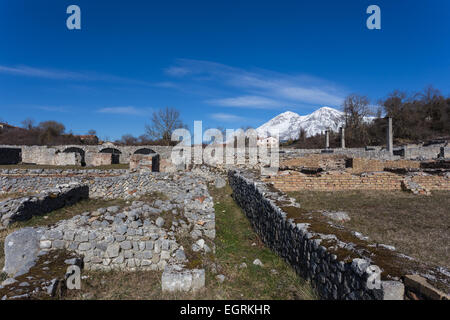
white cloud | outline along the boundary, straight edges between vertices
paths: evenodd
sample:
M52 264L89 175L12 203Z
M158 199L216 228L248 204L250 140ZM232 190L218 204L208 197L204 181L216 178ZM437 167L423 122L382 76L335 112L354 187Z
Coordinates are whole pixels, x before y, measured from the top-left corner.
M165 68L165 73L171 76L182 77L192 72L187 68L173 66L166 69Z
M208 87L215 85L222 89L223 95L208 99L208 103L231 107L264 108L281 108L287 105L295 106L304 105L321 105L340 106L346 93L333 83L313 76L301 74L295 75L279 73L261 69L249 70L231 67L223 64L207 61L179 59L175 65L165 70L167 74L175 76L188 76L178 80L183 81L187 87L199 84L204 86L205 94L209 92ZM230 99L230 95L235 96Z
M48 69L42 68L37 68L21 65L12 67L0 65L0 74L7 74L17 76L22 76L40 78L54 80L88 81L113 82L135 85L150 86L160 86L160 84L143 81L114 75L87 71L77 72L65 70Z
M35 68L21 65L23 66L9 67L0 65L0 73L16 75L44 78L55 79L86 79L85 75L75 72L57 70L43 69Z
M142 115L149 114L152 110L153 109L147 108L142 108L144 109L134 107L132 106L125 106L123 107L108 107L97 110L98 113L111 114L133 115Z
M44 111L53 112L68 112L67 108L63 107L47 106L39 106L36 108Z
M208 102L215 105L231 107L239 107L260 108L265 108L279 106L279 104L277 101L263 97L257 96L241 96L239 97L209 100Z
M224 113L215 113L210 115L211 118L219 121L230 122L241 121L245 120L244 118L236 115Z

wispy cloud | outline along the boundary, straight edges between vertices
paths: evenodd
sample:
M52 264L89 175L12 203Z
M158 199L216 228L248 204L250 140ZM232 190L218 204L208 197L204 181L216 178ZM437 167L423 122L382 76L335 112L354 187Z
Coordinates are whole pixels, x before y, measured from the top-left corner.
M217 105L219 106L234 107L262 108L268 108L280 106L278 101L267 98L258 96L242 96L238 97L219 99L214 99L207 101L211 104Z
M335 83L309 75L300 74L292 75L260 69L252 70L237 68L214 62L197 60L179 59L175 64L166 70L166 74L176 77L178 81L185 81L184 86L204 85L206 93L208 87L221 88L221 95L205 101L210 104L219 106L249 108L281 108L286 106L319 105L339 106L342 102L346 92Z
M171 76L181 77L191 73L191 70L189 68L174 66L173 66L164 70L166 74L170 75Z
M54 106L38 106L37 109L50 112L67 112L69 111L66 107Z
M86 80L85 75L75 72L65 71L59 70L42 69L25 66L21 65L21 66L12 67L4 66L0 65L0 73L23 76L44 78L53 79L82 79Z
M111 82L122 83L133 85L150 86L156 87L162 85L159 83L155 83L144 81L108 74L89 71L74 71L53 69L41 68L37 68L23 65L15 66L8 66L0 65L0 74L7 74L17 76L33 77L38 78L54 80L83 81Z
M244 118L236 115L224 113L213 113L215 114L211 114L210 117L215 120L227 122L231 122L242 121L246 119Z
M97 110L98 113L109 114L130 115L147 115L151 113L153 109L149 108L138 108L131 106L125 106L121 107L107 107Z

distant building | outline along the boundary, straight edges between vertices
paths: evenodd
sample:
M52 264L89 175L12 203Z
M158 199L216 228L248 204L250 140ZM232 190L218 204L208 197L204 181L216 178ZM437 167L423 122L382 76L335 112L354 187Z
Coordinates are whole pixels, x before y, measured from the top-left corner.
M2 130L17 129L23 129L15 126L9 125L10 124L0 122L0 129Z
M80 135L78 136L83 144L99 144L99 140L97 136L95 135Z

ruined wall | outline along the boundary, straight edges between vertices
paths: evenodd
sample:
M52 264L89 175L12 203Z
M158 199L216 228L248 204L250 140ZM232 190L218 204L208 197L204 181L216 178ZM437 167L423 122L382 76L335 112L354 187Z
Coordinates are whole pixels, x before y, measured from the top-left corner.
M19 148L0 148L0 165L4 165L17 164L21 162L21 149Z
M86 166L104 166L111 165L112 163L112 157L113 155L109 153L99 153L88 152L85 156L85 160Z
M311 154L300 157L284 160L280 162L280 168L287 167L294 167L299 168L303 167L310 168L321 168L325 170L330 170L345 169L346 161L346 156L342 155L334 155Z
M135 154L130 157L130 170L132 170L140 168L146 168L151 171L155 172L159 172L159 160L160 158L158 154L145 155L139 154Z
M413 159L420 158L425 160L426 159L433 159L437 158L440 152L440 147L442 146L429 146L425 147L421 146L411 147L406 146L402 149L404 149L404 157L407 159ZM450 155L450 147L444 147L444 152L447 159Z
M89 189L86 185L79 184L74 182L69 184L59 185L51 189L43 191L39 195L15 199L9 199L0 203L0 221L3 226L7 226L13 222L29 220L34 215L41 215L74 203L78 202L79 200L88 198Z
M420 162L416 161L408 160L382 160L359 158L348 158L346 166L351 169L351 172L356 173L369 172L384 171L385 168L420 168Z
M31 147L26 147L22 148L22 162L25 163L41 165L56 165L63 166L68 165L81 166L81 155L78 153L70 152L68 153L62 152L56 148L51 148L36 146Z
M243 210L254 228L265 244L292 265L295 271L303 277L310 280L312 284L317 290L322 299L403 299L404 287L400 281L382 281L375 289L367 282L371 274L369 270L380 270L379 268L371 265L370 261L363 258L355 258L350 261L342 258L347 250L350 256L355 256L344 244L339 246L340 243L336 236L326 239L325 235L317 233L310 229L308 223L297 223L288 217L285 207L281 208L278 202L289 203L289 199L284 195L276 192L272 194L264 183L258 181L249 173L229 171L228 176L230 185L233 190L233 197ZM333 238L341 249L334 251L320 244ZM288 207L295 209L295 205L291 202Z
M274 187L286 192L306 190L315 191L334 191L357 190L402 190L402 182L405 178L405 176L389 172L377 172L361 174L354 174L342 171L326 172L315 175L309 175L294 171L284 171L275 176L265 178L264 181L273 183ZM417 183L429 190L450 190L450 178L446 176L429 175L423 173L419 175L414 175L410 177L412 181Z

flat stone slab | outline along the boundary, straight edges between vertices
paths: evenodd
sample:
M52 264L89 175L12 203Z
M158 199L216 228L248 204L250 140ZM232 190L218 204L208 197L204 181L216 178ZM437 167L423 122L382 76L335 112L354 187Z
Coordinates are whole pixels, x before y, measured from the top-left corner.
M191 270L183 269L180 267L172 267L167 269L163 272L162 279L162 291L169 292L185 292L192 291L194 292L204 287L205 285L205 269L193 269Z

